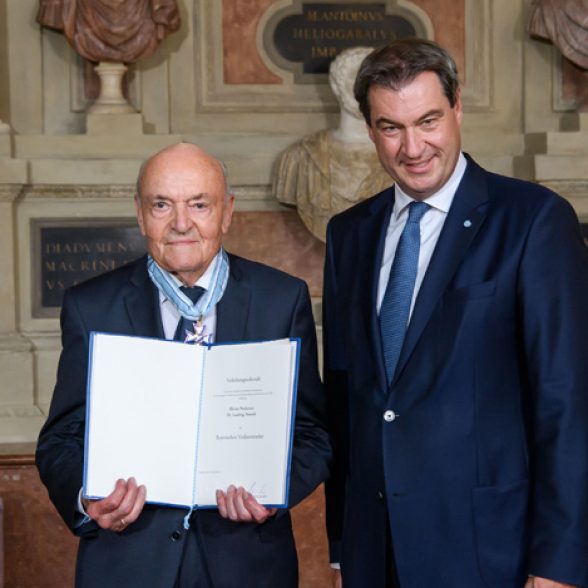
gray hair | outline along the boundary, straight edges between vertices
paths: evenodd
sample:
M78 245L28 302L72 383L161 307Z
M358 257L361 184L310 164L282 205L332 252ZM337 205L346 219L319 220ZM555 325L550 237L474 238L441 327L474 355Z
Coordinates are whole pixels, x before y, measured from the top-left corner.
M456 64L450 54L438 44L432 41L414 38L395 41L370 53L361 64L354 85L354 94L367 124L371 126L371 115L369 101L369 91L372 86L386 87L397 92L415 79L421 73L430 71L436 74L441 84L444 93L452 108L456 104L459 82Z

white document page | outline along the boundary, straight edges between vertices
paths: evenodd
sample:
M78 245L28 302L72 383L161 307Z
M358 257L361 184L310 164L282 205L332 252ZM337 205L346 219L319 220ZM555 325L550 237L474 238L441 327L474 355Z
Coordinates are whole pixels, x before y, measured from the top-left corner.
M94 334L91 352L91 378L89 382L86 449L86 469L84 479L84 495L93 498L104 497L111 493L117 479L135 476L137 483L146 485L148 502L192 506L193 482L199 404L197 397L202 378L202 359L205 349L200 347L177 342L104 334Z
M206 352L205 369L198 448L197 467L196 502L199 506L216 505L215 489L226 490L229 485L244 486L261 504L281 506L286 504L293 417L292 413L298 342L285 339L269 342L214 346Z

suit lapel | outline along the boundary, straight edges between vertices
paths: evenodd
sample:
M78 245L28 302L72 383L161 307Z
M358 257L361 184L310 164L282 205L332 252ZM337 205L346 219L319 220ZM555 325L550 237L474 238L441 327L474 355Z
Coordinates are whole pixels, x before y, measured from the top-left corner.
M157 288L150 279L147 272L146 256L136 262L131 276L129 292L125 295L124 299L125 305L133 331L134 335L145 337L150 337L165 338L164 335L159 304L159 297Z
M246 336L246 329L249 311L251 293L250 289L245 283L239 265L239 259L229 254L230 272L227 287L223 295L217 306L217 316L215 341L219 342L238 341L245 340Z
M488 197L484 171L468 157L468 166L456 193L417 297L399 360L395 378L397 380L413 351L434 310L465 255L471 243L485 219Z
M124 302L134 335L146 337L152 337L165 338L161 318L159 303L159 293L156 287L149 278L146 267L146 257L136 263L131 276L129 291L124 297ZM217 307L216 341L237 341L245 339L248 312L250 300L250 289L244 284L238 261L235 257L229 255L230 263L230 274L226 290Z

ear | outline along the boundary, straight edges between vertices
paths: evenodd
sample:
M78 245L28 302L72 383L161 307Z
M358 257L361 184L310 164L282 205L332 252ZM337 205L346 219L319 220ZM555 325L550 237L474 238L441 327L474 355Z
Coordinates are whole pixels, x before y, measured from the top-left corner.
M461 124L463 117L463 112L461 98L461 90L459 87L456 92L456 99L455 104L453 108L459 125L461 125Z
M231 224L234 207L234 197L231 193L230 195L226 196L223 205L223 215L221 228L223 235L227 233L229 229Z
M145 236L144 221L142 211L141 200L139 195L135 193L134 202L137 219L138 225L140 229L142 235Z

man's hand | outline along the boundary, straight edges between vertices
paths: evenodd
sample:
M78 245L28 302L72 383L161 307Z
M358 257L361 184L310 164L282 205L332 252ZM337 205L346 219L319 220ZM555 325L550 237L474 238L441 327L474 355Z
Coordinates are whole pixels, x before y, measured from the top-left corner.
M342 575L340 570L335 569L334 571L333 569L333 583L332 581L333 588L342 588Z
M524 588L577 588L579 587L570 584L557 582L552 580L547 579L538 577L530 577L527 581Z
M113 492L105 498L98 500L84 500L83 505L88 515L102 528L118 532L122 531L139 517L144 505L146 496L146 489L144 485L138 486L135 479L131 477L126 482L122 479L117 480Z
M231 484L227 490L226 494L221 490L216 491L217 504L220 515L225 518L235 522L255 522L261 524L277 512L276 508L267 508L259 504L255 498L242 487L237 488Z

